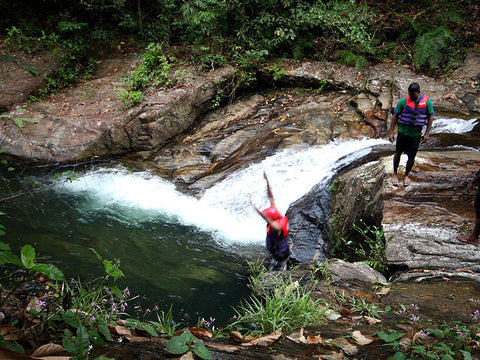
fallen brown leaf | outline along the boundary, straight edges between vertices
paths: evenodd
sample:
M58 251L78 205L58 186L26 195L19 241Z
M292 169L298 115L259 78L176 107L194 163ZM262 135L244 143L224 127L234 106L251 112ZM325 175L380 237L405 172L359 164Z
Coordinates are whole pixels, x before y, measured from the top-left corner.
M344 360L346 359L343 353L337 352L333 352L328 354L314 355L314 358L318 360Z
M131 331L127 328L123 326L117 326L110 324L108 324L108 329L118 335L131 335Z
M147 337L145 337L133 335L130 333L131 334L126 334L124 335L127 340L133 343L144 342L151 341L151 338Z
M231 331L233 332L230 332L229 336L234 340L238 342L242 342L244 341L243 337L240 333L236 331Z
M64 349L62 345L50 343L41 346L35 350L32 354L32 356L37 357L44 357L48 355L59 353L63 351Z
M382 322L380 321L382 320L378 319L372 317L364 316L365 321L370 325L378 323Z
M188 351L188 352L181 356L179 360L194 360L194 354L190 351Z
M375 292L375 294L380 295L388 295L390 291L390 288L388 287L383 287L381 288Z
M319 344L323 345L324 342L323 339L320 334L318 335L308 335L307 338L307 343L310 344Z
M259 338L252 340L247 343L243 343L240 345L245 346L252 346L256 345L263 346L268 346L272 344L281 337L282 334L281 331L277 331L267 336Z
M204 342L204 345L210 348L213 348L218 350L223 351L230 353L231 353L242 350L238 347L233 345L215 344Z
M301 327L298 333L293 333L285 337L290 340L297 343L301 343L306 344L307 342L307 340L304 335L304 331L303 327Z
M213 337L212 332L204 328L196 327L191 327L187 329L196 337L199 338L211 338Z
M352 335L353 337L353 338L357 344L362 346L365 345L369 344L374 341L373 340L372 338L368 336L364 336L361 332L357 330L358 331L353 331Z

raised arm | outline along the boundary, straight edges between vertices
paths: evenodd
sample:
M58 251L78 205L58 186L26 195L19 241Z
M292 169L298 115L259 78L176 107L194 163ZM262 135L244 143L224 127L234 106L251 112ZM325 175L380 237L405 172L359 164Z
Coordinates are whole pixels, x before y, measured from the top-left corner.
M273 195L269 182L266 172L264 170L264 177L266 181L267 185L267 192L271 205L271 206L275 206L274 198Z

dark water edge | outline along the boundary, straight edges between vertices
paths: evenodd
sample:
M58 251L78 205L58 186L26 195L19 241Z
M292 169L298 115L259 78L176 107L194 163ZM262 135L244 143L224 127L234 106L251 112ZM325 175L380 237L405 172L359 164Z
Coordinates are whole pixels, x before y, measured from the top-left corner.
M28 243L34 246L42 262L52 263L62 270L68 278L72 277L87 280L103 275L101 264L89 248L93 248L108 260L120 259L120 269L125 273L126 278L121 281L120 287L128 286L132 295L140 296L127 309L130 315L140 315L157 305L161 311L166 311L172 306L175 319L194 325L199 317L216 318L219 325L225 323L234 313L232 308L249 296L247 259L253 259L264 250L262 245L240 246L219 243L211 234L191 226L186 226L147 212L128 219L130 209L93 203L82 195L59 191L55 186L48 186L29 193L33 182L41 179L45 184L51 181L52 173L17 182L4 182L1 190L3 199L20 192L25 194L1 202L0 211L4 212L0 222L6 229L6 234L1 240L9 244L15 254L19 254L21 248Z

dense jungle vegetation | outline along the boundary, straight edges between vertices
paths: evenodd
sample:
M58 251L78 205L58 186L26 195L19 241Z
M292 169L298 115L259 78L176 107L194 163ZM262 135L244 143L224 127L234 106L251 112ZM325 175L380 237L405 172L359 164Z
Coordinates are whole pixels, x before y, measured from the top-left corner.
M180 61L197 66L200 71L207 71L226 64L232 64L246 70L243 74L250 77L257 68L276 58L289 58L299 60L332 61L361 68L370 64L389 61L409 66L422 73L434 76L449 75L464 59L467 49L478 47L480 35L480 2L476 0L386 0L382 2L371 0L61 0L0 0L0 60L22 63L12 53L34 54L41 51L65 51L64 64L38 96L46 95L90 75L95 69L96 60L115 54L143 53L142 62L133 75L122 97L131 104L141 100L142 90L153 84L167 86L173 81L168 70ZM11 251L8 245L0 241L0 265L6 264L14 268L12 284L0 284L0 307L8 308L12 319L19 308L28 308L28 315L21 320L14 319L11 328L0 336L0 351L29 352L42 343L61 342L65 351L76 355L74 359L88 359L92 347L112 340L109 324L120 318L130 297L128 287L122 290L116 282L124 276L117 263L109 261L94 251L106 275L88 282L73 280L66 282L63 273L53 265L38 263L37 254L33 246L25 245L18 256ZM256 323L255 335L321 322L327 309L310 300L310 292L286 281L270 298L259 300L255 298L238 310L235 323L225 330L251 331L245 324ZM455 325L431 331L443 342L415 344L418 332L412 331L411 347L402 351L399 340L404 334L392 331L379 333L378 337L394 349L395 359L406 359L413 353L414 358L470 358L471 340L478 332L478 317L473 326ZM179 325L172 322L172 312L155 309L158 321L131 319L124 320L124 327L146 336L171 338L166 350L171 354L181 354L191 351L204 360L212 357L201 342L189 332L173 337ZM371 304L338 295L336 302L349 305L352 311L367 313L375 319L380 311ZM209 328L211 336L222 338L224 334L204 319L199 319L198 326ZM377 250L369 263L381 269L381 252ZM34 288L35 302L18 290ZM311 271L328 279L328 271L321 266ZM369 230L376 238L384 236L378 229ZM253 272L261 273L265 270L256 264ZM414 329L419 330L418 320L411 320ZM282 69L273 67L275 75L281 76ZM260 319L266 313L270 315L263 324ZM458 327L470 337L458 335ZM436 357L428 356L433 346ZM0 236L4 234L4 227L0 224ZM22 119L18 117L16 124L21 127Z
M33 52L53 42L70 50L70 72L63 77L73 80L84 72L91 72L94 59L105 55L105 50L125 52L144 49L150 44L159 44L163 49L189 47L187 60L204 70L230 63L243 67L255 67L272 58L279 57L299 59L330 60L359 67L372 63L390 60L413 66L424 73L435 75L445 74L455 68L464 57L464 49L475 46L480 34L479 4L477 0L378 1L368 0L181 0L61 0L14 1L0 0L0 31L8 48Z

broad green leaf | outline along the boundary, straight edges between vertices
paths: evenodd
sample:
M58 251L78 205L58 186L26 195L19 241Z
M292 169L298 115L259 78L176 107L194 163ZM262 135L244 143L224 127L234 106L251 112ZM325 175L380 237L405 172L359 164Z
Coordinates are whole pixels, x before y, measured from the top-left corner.
M90 342L90 339L89 334L85 326L82 325L81 324L77 330L76 339L76 344L77 350L76 354L86 356L85 358L88 359L88 354Z
M76 314L70 310L69 310L62 314L63 321L64 321L69 325L75 328L79 328L81 325L77 319L76 316Z
M15 351L19 353L25 354L25 351L23 347L15 341L5 340L4 340L3 336L0 336L0 346L3 346L11 350Z
M89 249L92 250L100 262L103 262L103 258L101 256L95 249L91 248Z
M0 251L9 251L11 250L8 244L4 243L5 242L0 242ZM2 229L3 229L3 226L0 225Z
M212 359L212 355L211 354L205 346L202 341L197 339L194 346L193 344L191 347L192 351L201 358L205 360L210 360Z
M21 253L21 261L23 265L26 269L30 269L34 264L35 256L35 249L30 245L26 245L22 248Z
M20 128L24 127L23 126L23 122L22 118L14 117L13 120L16 125Z
M396 352L394 355L389 357L388 359L391 360L403 360L407 358L407 356L401 352Z
M380 337L379 338L386 342L391 342L395 341L399 339L405 335L404 333L397 332L393 332L389 334L386 333L382 331L376 334Z
M73 339L64 337L62 341L62 344L66 351L70 353L75 353L76 349L75 343Z
M97 330L93 329L89 331L89 337L93 343L98 344L104 344L104 340L103 338Z
M106 339L109 341L113 341L113 339L107 325L102 323L98 325L98 330L104 337Z
M0 148L0 153L5 153L9 151L11 149L7 148Z
M185 332L178 336L174 336L167 344L166 349L169 352L173 354L183 354L189 351L189 347L190 346L186 345L192 342L192 340L196 339L189 331L185 331Z
M42 264L36 264L31 267L30 270L35 271L37 271L45 275L51 279L54 280L61 281L65 280L65 277L62 271L55 266L51 264L46 264L40 263Z
M20 259L15 255L12 253L8 251L1 251L0 254L0 264L11 263L9 264L14 264L18 266L22 267L22 263Z
M144 327L148 334L154 337L158 337L159 336L156 330L149 324L144 324Z
M119 298L123 298L123 292L115 286L110 286L110 290Z
M104 260L103 262L105 273L111 276L116 280L120 277L124 277L124 275L122 271L117 267L113 265L111 261L107 260Z

